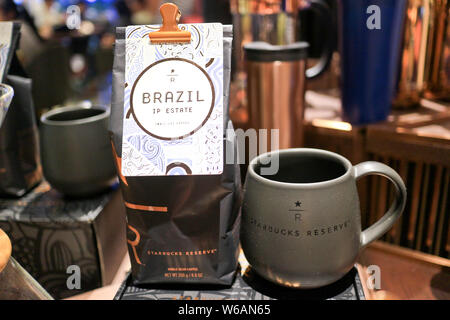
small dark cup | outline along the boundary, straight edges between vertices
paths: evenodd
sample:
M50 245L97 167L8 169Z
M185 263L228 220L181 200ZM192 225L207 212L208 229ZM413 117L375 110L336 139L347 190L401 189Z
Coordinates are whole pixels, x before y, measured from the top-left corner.
M75 197L89 196L106 190L116 181L116 174L108 134L109 111L97 107L87 108L79 106L71 106L56 109L45 113L41 118L41 154L44 176L51 186L68 196Z

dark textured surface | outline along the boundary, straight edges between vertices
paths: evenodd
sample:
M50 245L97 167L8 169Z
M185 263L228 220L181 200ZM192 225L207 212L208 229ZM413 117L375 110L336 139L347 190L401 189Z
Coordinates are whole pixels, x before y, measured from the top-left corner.
M239 273L231 287L204 286L170 286L166 285L154 286L133 286L131 283L131 276L129 276L121 286L114 299L117 300L173 300L177 299L194 300L266 300L279 299L284 300L288 299L303 300L365 300L361 281L356 268L354 268L345 276L340 280L330 285L316 289L293 289L287 288L271 283L257 275L250 267L247 267L244 272Z
M50 187L47 183L43 182L24 197L16 200L10 199L0 199L0 226L10 237L13 247L12 256L55 298L63 298L94 289L102 285L101 267L99 260L99 250L93 224L108 202L111 194L107 193L91 198L79 200L68 199ZM66 283L68 276L67 267L71 265L79 265L81 272L81 290L68 290Z
M35 116L34 102L32 96L32 81L25 74L15 54L19 40L21 24L17 22L1 22L2 30L7 30L10 23L13 30L9 44L2 44L2 53L6 47L7 55L0 58L0 68L2 68L3 79L0 79L1 83L5 82L13 88L14 92L14 96L5 117L4 121L0 125L0 194L4 196L18 197L23 195L33 187L37 185L42 179L42 172L40 162L38 135Z
M30 79L16 76L9 75L6 82L14 88L14 97L0 130L0 193L2 196L15 197L19 197L23 195L39 183L42 179L42 172L40 160L39 141L39 136L35 118L35 112L31 93L32 83Z

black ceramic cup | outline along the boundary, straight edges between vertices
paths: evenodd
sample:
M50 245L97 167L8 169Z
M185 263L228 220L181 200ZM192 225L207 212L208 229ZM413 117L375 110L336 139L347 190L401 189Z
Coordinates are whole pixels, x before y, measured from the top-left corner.
M56 109L45 113L41 118L41 154L44 176L51 186L68 196L77 197L89 196L105 190L115 182L116 176L108 134L109 111L98 107L87 108L79 106L70 106Z

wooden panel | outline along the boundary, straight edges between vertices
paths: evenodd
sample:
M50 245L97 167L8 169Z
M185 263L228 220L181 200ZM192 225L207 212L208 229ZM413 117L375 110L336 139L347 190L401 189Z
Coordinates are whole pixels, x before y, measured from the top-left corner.
M445 232L448 232L449 225L448 224L448 218L450 210L449 199L449 194L450 174L449 169L446 169L446 176L444 185L443 190L442 203L441 207L439 211L439 217L437 227L437 231L435 241L436 246L435 247L434 254L439 255L443 255L446 249L444 244L442 244L442 240L444 237ZM447 258L449 256L447 250ZM448 238L447 243L448 245Z
M408 247L413 247L414 242L416 225L420 204L420 195L422 179L424 165L421 163L417 163L415 168L414 177L414 182L413 189L409 196L411 203L411 212L404 212L404 214L409 214L409 222L408 231L407 235Z
M441 140L433 138L424 139L420 137L413 137L407 134L390 130L391 131L385 131L378 129L380 128L369 127L367 132L366 145L367 152L398 158L407 159L410 161L419 162L425 162L447 166L449 165L450 153L450 142L443 144Z
M435 179L433 188L434 190L432 197L431 204L429 222L427 230L426 241L426 252L432 253L433 240L434 236L436 223L438 215L438 210L439 200L442 193L441 188L443 172L443 167L438 165L435 175Z
M421 185L420 205L419 209L416 229L415 240L415 244L414 248L417 250L422 250L422 241L427 213L427 207L429 187L430 165L425 165L424 173Z
M381 293L374 290L368 290L366 293L368 299L376 299L381 296L404 300L413 299L436 300L450 300L450 260L380 242L375 242L365 249L361 254L358 261L362 267L360 274L363 285L367 289L367 267L373 265L380 267L381 275L381 289L384 295L377 294Z

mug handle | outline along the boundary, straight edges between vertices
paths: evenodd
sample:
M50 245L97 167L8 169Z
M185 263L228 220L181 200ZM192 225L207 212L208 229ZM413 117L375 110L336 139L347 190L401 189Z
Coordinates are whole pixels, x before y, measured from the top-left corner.
M395 199L388 211L384 214L382 218L362 232L360 238L360 244L361 248L366 246L383 235L384 233L388 231L400 216L404 209L406 204L407 194L405 185L402 179L398 174L398 173L388 166L378 162L372 161L368 161L359 164L353 167L353 173L356 180L358 180L363 177L371 174L380 175L386 177L394 184L396 192Z
M333 19L331 10L329 6L325 1L321 0L311 0L309 7L303 10L311 10L318 17L322 30L326 30L325 31L324 39L325 38L323 50L320 58L318 62L313 66L306 70L306 78L311 79L315 78L322 74L327 68L332 58L333 50L334 39L333 34L332 19Z

